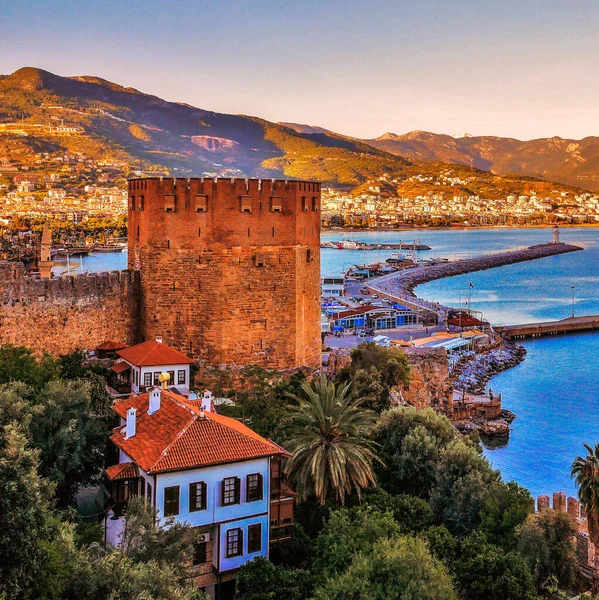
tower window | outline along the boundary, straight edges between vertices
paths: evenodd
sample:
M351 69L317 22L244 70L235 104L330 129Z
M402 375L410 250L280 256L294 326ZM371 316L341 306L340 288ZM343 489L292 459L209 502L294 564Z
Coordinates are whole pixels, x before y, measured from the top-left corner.
M175 212L175 195L173 194L165 194L164 199L164 208L165 212Z
M312 211L318 211L317 199L316 197L312 197Z
M255 257L255 266L258 267L264 267L266 263L265 255L263 254L256 254Z
M307 198L304 195L302 198L302 211L306 212L309 210Z
M240 199L240 211L243 212L247 212L251 213L252 211L252 197L250 196L241 196Z
M198 212L207 212L207 195L201 195L199 194L195 196L195 211Z
M139 211L143 211L144 209L144 196L139 196L137 199L138 205L138 209Z
M306 258L307 258L307 262L313 262L314 260L314 251L311 249L307 249L307 253Z
M277 196L273 196L272 198L271 196L271 212L281 212L282 210L282 197Z

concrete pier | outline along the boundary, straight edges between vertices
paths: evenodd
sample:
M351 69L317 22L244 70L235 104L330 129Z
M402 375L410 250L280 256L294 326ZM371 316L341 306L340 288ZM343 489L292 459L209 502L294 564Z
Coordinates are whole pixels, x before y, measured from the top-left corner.
M397 301L417 311L436 315L440 311L446 311L451 308L438 305L417 297L413 290L419 285L435 280L532 260L536 260L548 257L582 250L581 247L561 243L532 246L523 250L511 251L423 267L398 271L366 282L366 286L370 291Z
M521 339L577 332L599 330L599 315L587 315L589 316L571 317L558 321L554 321L535 323L494 327L495 331L510 339Z

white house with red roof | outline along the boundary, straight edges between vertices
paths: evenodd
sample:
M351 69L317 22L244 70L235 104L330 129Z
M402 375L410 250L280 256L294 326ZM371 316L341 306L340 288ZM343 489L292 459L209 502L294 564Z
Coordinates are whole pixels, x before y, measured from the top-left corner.
M256 556L269 556L269 544L292 536L294 493L280 481L280 462L286 451L275 443L259 435L238 421L214 412L210 392L196 400L191 400L170 390L152 387L149 391L114 404L122 423L113 431L110 439L119 451L118 463L105 470L111 497L111 505L105 519L106 543L118 545L124 522L123 515L127 500L133 496L142 496L158 510L159 518L170 517L198 528L202 538L195 548L194 561L198 584L212 597L215 584L233 580L238 568Z
M132 346L115 350L118 360L112 367L112 371L117 375L121 382L130 384L132 392L137 394L146 390L155 385L160 385L159 378L160 374L164 372L169 373L169 385L187 389L191 387L190 376L190 366L194 361L181 352L165 344L159 339L151 340Z

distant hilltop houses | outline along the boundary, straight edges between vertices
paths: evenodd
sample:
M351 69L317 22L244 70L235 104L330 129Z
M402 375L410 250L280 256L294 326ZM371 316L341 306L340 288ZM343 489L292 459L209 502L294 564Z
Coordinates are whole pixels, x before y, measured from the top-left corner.
M115 342L102 343L97 350L99 357L114 359L111 393L115 398L114 408L119 420L110 437L112 462L105 470L106 511L102 521L106 543L116 547L122 538L127 502L134 497L141 497L156 510L160 521L168 519L190 525L198 530L192 561L194 581L211 598L215 598L217 586L233 585L237 569L258 556L268 558L271 547L290 540L293 532L293 509L296 495L282 479L281 459L288 454L282 447L259 435L237 420L221 415L216 411L219 401L208 391L196 394L190 390L190 364L195 361L157 339L129 347Z

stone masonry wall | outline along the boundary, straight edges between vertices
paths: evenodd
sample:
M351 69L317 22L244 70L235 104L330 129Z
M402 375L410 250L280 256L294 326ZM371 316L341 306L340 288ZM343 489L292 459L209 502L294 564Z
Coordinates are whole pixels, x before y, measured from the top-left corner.
M261 364L273 368L318 367L320 363L320 185L312 182L229 179L193 179L151 179L131 180L129 186L129 268L141 271L141 335L146 340L161 335L165 342L208 364Z
M54 354L63 354L79 348L92 349L104 341L113 340L128 344L139 342L138 311L138 274L127 271L51 279L36 279L25 277L23 265L19 263L0 263L0 345L6 344L25 345L40 352L47 351Z
M449 379L449 369L446 350L442 349L407 348L406 352L410 367L411 377L409 385L402 392L404 400L409 404L419 409L432 408L446 414L450 414L453 396L453 387Z

